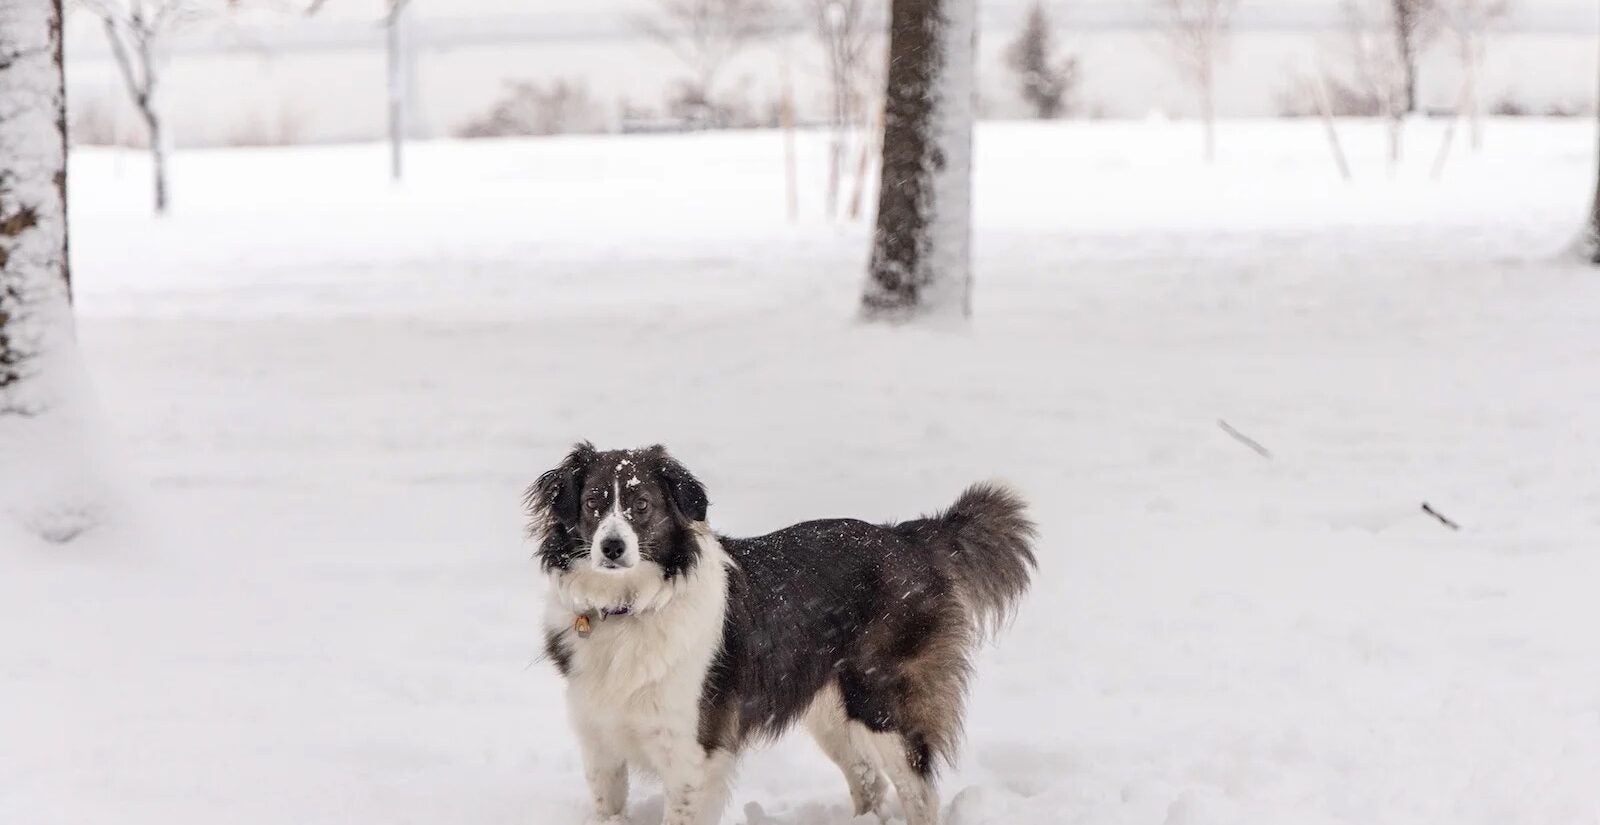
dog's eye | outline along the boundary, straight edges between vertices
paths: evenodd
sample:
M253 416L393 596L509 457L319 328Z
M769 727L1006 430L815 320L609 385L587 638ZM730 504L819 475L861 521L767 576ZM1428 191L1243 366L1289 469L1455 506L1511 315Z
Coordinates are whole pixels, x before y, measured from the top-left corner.
M584 506L591 511L597 511L602 508L603 502L599 496L593 496L593 495L586 498L584 502Z
M650 505L648 500L641 498L635 501L633 505L634 510L641 513L647 511Z

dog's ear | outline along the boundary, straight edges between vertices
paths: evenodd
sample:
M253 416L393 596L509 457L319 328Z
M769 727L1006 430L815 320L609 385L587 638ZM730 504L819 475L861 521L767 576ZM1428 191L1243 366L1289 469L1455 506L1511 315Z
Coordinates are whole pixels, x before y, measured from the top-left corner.
M663 446L655 445L649 449L653 455L657 475L675 510L690 522L702 522L706 519L709 502L705 488L686 468L669 454Z
M527 489L524 498L530 518L530 531L536 535L546 534L557 524L571 528L580 521L581 484L598 455L590 442L579 442L558 466L544 473Z

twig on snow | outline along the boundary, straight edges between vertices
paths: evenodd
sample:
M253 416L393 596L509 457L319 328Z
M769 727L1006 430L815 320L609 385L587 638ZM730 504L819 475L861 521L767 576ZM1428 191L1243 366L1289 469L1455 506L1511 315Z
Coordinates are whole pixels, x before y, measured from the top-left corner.
M1433 508L1428 502L1423 502L1420 509L1425 513L1433 517L1450 530L1457 531L1461 529L1460 525Z
M1227 434L1264 458L1271 459L1272 455L1267 449L1258 442L1242 433L1230 425L1224 420L1218 419L1218 426Z

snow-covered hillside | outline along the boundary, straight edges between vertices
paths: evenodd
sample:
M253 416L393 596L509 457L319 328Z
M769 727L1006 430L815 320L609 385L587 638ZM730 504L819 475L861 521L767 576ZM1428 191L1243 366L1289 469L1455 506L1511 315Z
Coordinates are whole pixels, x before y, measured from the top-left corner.
M1350 127L1358 182L1338 182L1316 124L1223 124L1219 167L1198 168L1199 136L1187 127L983 125L977 136L976 322L962 334L852 324L867 245L866 227L784 221L780 136L763 134L418 145L405 186L390 188L381 146L178 153L171 219L146 218L146 172L139 155L79 152L72 171L79 329L127 487L123 519L62 550L0 535L0 823L32 824L580 823L587 798L552 667L537 662L540 586L517 506L521 488L580 437L611 445L665 441L708 484L719 529L745 534L816 516L903 517L944 505L970 480L1001 475L1027 493L1042 526L1040 573L1022 613L980 664L963 761L944 785L955 825L1600 823L1600 486L1599 274L1553 258L1575 231L1593 186L1591 124L1492 122L1485 157L1457 157L1440 184L1427 181L1436 127L1414 129L1411 165L1389 180L1378 127ZM809 743L796 738L746 759L728 823L820 825L849 821L844 783ZM804 213L819 217L824 144L804 143ZM639 785L633 822L653 823L660 792ZM1266 460L1221 431L1219 418L1265 445ZM1464 526L1454 533L1419 510L1424 500Z

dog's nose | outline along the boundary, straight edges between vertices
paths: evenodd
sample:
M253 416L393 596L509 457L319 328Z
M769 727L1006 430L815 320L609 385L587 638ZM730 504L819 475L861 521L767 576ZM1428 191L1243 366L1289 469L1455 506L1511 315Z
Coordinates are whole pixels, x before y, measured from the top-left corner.
M621 557L626 552L626 543L620 538L613 536L602 540L600 548L605 558L613 561Z

